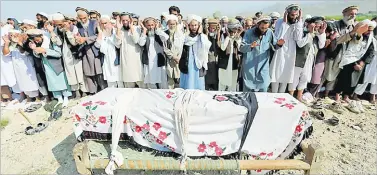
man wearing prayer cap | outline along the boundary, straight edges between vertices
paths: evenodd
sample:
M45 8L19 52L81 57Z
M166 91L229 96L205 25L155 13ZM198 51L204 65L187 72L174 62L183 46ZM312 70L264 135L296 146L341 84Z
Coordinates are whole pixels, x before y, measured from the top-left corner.
M263 14L262 12L257 12L255 15L256 18L260 18Z
M242 31L242 27L239 21L235 19L230 19L227 26L229 34L225 38L220 47L223 53L219 55L218 63L219 71L219 91L230 91L234 92L237 90L238 70L240 62L240 58L238 54L240 45L242 39L240 35Z
M120 16L120 12L112 12L112 19L118 19L116 18Z
M143 32L140 37L139 44L143 48L142 57L142 62L144 66L144 82L147 88L158 89L156 88L163 89L168 89L167 79L166 64L167 61L164 52L164 43L170 38L165 32L160 29L156 28L156 19L149 17L144 19L142 27L143 27ZM166 15L164 20L167 20L168 15Z
M185 40L181 58L179 63L179 67L181 72L180 81L180 87L184 89L196 89L205 90L205 84L204 77L208 69L207 65L208 61L208 55L211 44L206 35L202 33L202 28L201 24L202 18L196 15L188 15L187 20L189 27L189 34L185 36Z
M332 54L335 59L329 59L326 64L325 71L325 77L328 82L326 86L326 90L325 95L330 91L334 90L336 93L335 101L340 102L340 93L343 92L343 100L350 104L349 96L353 94L354 88L351 87L351 85L349 73L352 73L354 69L352 65L344 65L343 69L340 69L341 66L333 66L339 64L343 58L345 50L344 48L349 45L349 43L357 41L361 39L361 35L368 30L368 25L362 23L355 25L356 17L358 10L358 6L351 6L343 9L343 19L334 22L335 30L338 35L335 39L331 41L331 46L333 50L334 50ZM363 63L357 67L364 67ZM340 103L336 104L336 105L340 106ZM351 109L356 110L356 107ZM356 82L356 79L352 80Z
M275 31L275 29L276 21L280 18L280 14L277 12L273 12L269 15L271 18L271 26L270 26L273 31Z
M126 88L135 88L136 86L140 88L144 87L143 79L144 81L143 72L143 65L141 61L141 48L139 44L140 37L141 33L140 28L132 25L132 16L128 13L122 13L120 17L120 21L117 21L117 42L120 46L120 66L121 76L123 81Z
M81 11L83 11L87 13L88 15L89 13L90 12L86 9L81 7L77 7L75 10L76 12Z
M89 13L90 19L95 20L99 20L100 16L101 17L100 13L95 10L91 10Z
M277 40L284 40L283 48L276 50L273 57L271 61L270 69L271 81L271 88L273 93L285 93L286 89L288 83L293 83L294 70L296 53L296 47L297 41L301 39L303 34L303 29L302 12L300 8L297 4L290 4L286 9L283 19L277 20L275 27L275 35L277 38Z
M106 83L103 78L102 63L102 58L99 53L99 49L94 45L97 38L98 30L97 25L98 27L98 20L92 20L88 19L89 17L88 13L82 10L78 10L77 13L78 21L78 25L77 25L80 36L75 36L77 44L81 45L78 51L78 58L83 60L83 70L88 85L88 89L89 93L96 93L98 88L100 90L106 88Z
M369 84L371 84L371 87L369 92L370 94L370 103L374 104L376 103L377 85L377 59L375 54L377 50L377 43L375 38L373 38L375 35L373 30L375 29L377 24L376 21L372 20L364 20L363 22L368 24L368 31L363 33L363 37L362 44L370 44L369 47L366 52L361 59L365 59L365 63L366 63L365 69L363 69L363 80L360 80L357 85L355 89L355 99L359 100L357 96L358 95L362 95L366 89ZM373 52L375 53L370 53Z
M34 21L28 19L24 19L22 22L21 26L24 30L25 31L29 30L30 29L36 29L37 27L37 23Z
M41 59L44 70L46 74L48 89L50 91L53 93L54 98L58 99L58 104L63 104L63 107L66 107L68 104L68 99L72 94L70 88L66 79L66 75L64 71L64 67L61 59L62 55L60 47L53 43L49 44L47 47L43 47L42 44L44 42L51 42L49 41L44 41L43 36L43 31L39 29L31 29L26 32L29 37L31 41L29 44L29 48L33 51L34 56Z
M43 12L40 12L36 14L37 24L38 22L37 27L39 29L40 29L44 28L45 24L48 20L48 16L47 14Z
M81 98L80 89L85 97L88 90L85 78L83 72L83 64L81 59L78 59L78 51L79 47L80 47L76 41L75 36L79 36L78 28L74 25L61 14L53 14L53 20L55 27L52 32L50 30L51 36L51 41L62 47L62 54L63 62L68 83L70 86L72 92L75 92L75 98Z
M208 20L208 27L207 31L208 31L207 37L208 35L208 39L211 43L211 46L209 50L208 57L208 62L207 66L208 68L205 77L205 89L208 90L218 90L219 81L218 80L218 64L217 66L218 60L218 56L220 49L220 27L219 20L211 18L209 19Z
M166 16L170 15L169 14L168 12L163 12L161 15L160 22L161 20L161 26L163 31L167 30L167 25Z
M179 83L180 73L178 65L179 61L181 57L184 39L184 35L183 31L179 30L178 27L178 17L172 14L167 16L168 28L165 32L169 37L170 38L166 41L166 45L164 49L164 53L166 54L167 58L167 65L168 85L169 89L174 89L175 87L179 87Z
M325 48L326 36L325 30L326 32L327 25L324 21L323 17L316 16L307 20L307 27L306 25L307 30L303 31L303 38L297 41L296 56L294 71L294 78L293 83L288 84L288 90L292 97L294 93L297 89L297 96L296 98L300 101L302 101L303 90L307 88L307 84L311 81L313 65L314 63L319 49Z
M248 92L252 91L267 92L268 87L270 83L270 79L269 70L270 49L279 49L284 44L284 40L281 39L279 40L275 37L271 29L270 30L271 21L270 17L266 16L265 17L261 17L255 22L257 22L256 26L246 31L241 43L240 51L243 53L243 60L242 67L241 71L243 80L243 91Z
M131 13L131 16L133 21L133 25L138 26L139 24L138 25L139 21L139 15L137 15L133 13Z

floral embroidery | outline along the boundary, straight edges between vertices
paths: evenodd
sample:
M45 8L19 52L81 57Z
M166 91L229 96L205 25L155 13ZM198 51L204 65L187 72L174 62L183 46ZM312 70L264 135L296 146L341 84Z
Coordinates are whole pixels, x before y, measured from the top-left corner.
M167 136L166 132L160 131L158 138L162 140L162 141L166 139L168 135ZM170 133L169 134L170 136Z
M99 122L103 124L107 123L106 122L106 117L102 116L100 117L99 118Z
M205 146L204 141L201 145L200 143L198 147L198 152L205 152L206 148L206 144Z
M216 147L215 150L217 156L221 156L223 153L223 149L219 147Z
M277 101L273 101L275 102L273 103L282 104L282 101L280 101L276 100Z
M147 124L145 124L141 127L144 129L148 131L150 130L150 126Z
M163 142L159 139L158 139L155 141L159 144L163 144Z
M263 170L260 169L258 170L255 171L257 172L261 172Z
M80 122L81 120L82 119L78 116L80 115L75 114L75 116L76 120Z
M123 123L126 124L127 124L127 116L124 116L124 120Z
M138 133L142 131L142 128L140 126L136 126L135 129L136 132Z
M267 155L266 154L265 152L262 152L258 155L263 156Z
M297 125L295 130L296 134L298 132L299 134L302 130L302 129L301 125Z
M286 102L285 107L286 107L290 109L291 109L295 106L294 105L287 103Z
M88 101L90 102L83 103L82 106L86 107L87 106L91 106L92 105L92 101Z
M105 105L107 103L102 101L98 101L94 103L101 105Z
M269 153L266 155L269 157L273 156L273 152Z
M171 98L175 98L176 96L174 92L170 91L169 91L167 92L166 93L166 98L170 99Z
M287 100L284 98L276 98L275 96L275 100L274 103L282 105L279 107L285 107L289 109L293 109L297 103L295 101L291 100L290 99L289 103L285 101Z
M215 142L211 142L209 145L209 147L213 148L218 147L217 143Z
M208 144L208 145L203 142L202 143L198 145L198 152L205 153L205 155L212 155L221 156L226 148L227 147L222 148L218 146L218 144L214 141L213 141Z
M216 95L212 98L214 99L221 102L222 101L227 101L229 98L223 95Z
M153 126L153 128L157 131L161 128L161 124L156 122L155 122Z
M285 101L287 99L283 98L275 98L280 101Z

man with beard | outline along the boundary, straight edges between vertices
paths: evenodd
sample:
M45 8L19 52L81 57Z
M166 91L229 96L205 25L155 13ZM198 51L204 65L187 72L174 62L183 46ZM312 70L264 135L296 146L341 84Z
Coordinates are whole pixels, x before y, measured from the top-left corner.
M355 90L354 99L359 100L357 96L358 95L362 95L366 89L369 83L370 85L371 83L370 92L370 103L375 104L375 96L377 93L377 58L374 52L377 51L377 41L374 37L374 31L373 31L376 27L376 21L371 21L365 20L363 21L367 22L369 27L367 32L363 33L363 39L360 43L360 45L366 44L367 45L369 44L374 46L369 46L368 51L367 49L366 53L362 56L367 58L365 58L366 65L364 70L363 68L364 77L364 81L359 81L359 83L356 87Z
M166 59L164 52L164 43L170 38L167 34L160 29L156 29L156 19L149 17L144 20L142 26L143 28L143 32L140 38L139 43L140 46L143 47L142 58L142 62L144 66L144 82L147 88L156 89L167 89ZM163 19L167 21L167 18ZM167 17L168 15L164 16Z
M121 76L126 88L134 88L137 86L140 88L144 87L143 82L143 66L141 60L141 48L138 44L140 37L140 33L141 33L140 29L132 25L132 20L130 14L126 13L122 13L119 20L117 20L117 33L119 34L117 37L117 41L120 46L120 66Z
M43 42L51 42L49 41L44 41L42 35L43 37L43 31L39 29L31 29L26 32L31 42L29 43L29 47L34 55L36 57L41 59L46 76L48 86L48 90L53 93L54 98L58 99L58 104L63 104L63 107L66 107L68 104L68 97L72 95L70 88L68 84L62 63L61 56L62 56L60 47L53 43L50 43L48 47L41 47Z
M119 18L120 17L120 13L118 12L112 12L112 19L116 19L115 20Z
M322 49L325 45L326 39L325 29L326 31L327 24L323 22L325 18L319 17L313 17L308 20L307 31L303 32L303 38L297 41L296 56L294 71L294 77L293 82L288 85L289 94L293 96L295 91L297 90L297 100L302 101L303 90L307 87L307 83L311 80L313 65L317 55L318 49Z
M139 16L133 13L129 14L131 15L134 27L135 26L139 26Z
M43 12L40 12L36 14L36 18L38 23L37 26L38 29L40 29L44 28L45 24L48 20L48 16L47 14Z
M2 53L3 53L4 57L10 56L12 60L13 67L10 69L14 68L14 72L16 79L17 84L19 91L24 93L27 97L27 102L30 102L32 100L30 98L38 97L39 93L39 86L36 75L35 69L33 65L33 57L22 48L24 38L20 35L20 31L16 30L9 30L9 36L4 36L3 38L5 42Z
M179 63L179 67L181 72L180 81L180 87L184 89L196 89L205 90L205 83L204 79L205 73L207 69L208 58L208 54L211 43L206 35L202 34L202 28L201 24L202 18L196 15L189 15L187 20L189 27L190 33L185 36L185 40L182 55Z
M277 41L270 27L271 20L270 17L262 17L257 21L257 26L250 29L246 31L241 44L240 51L243 53L242 74L244 84L243 89L244 92L255 91L263 92L267 92L268 87L270 83L269 66L270 50L272 46L276 49L279 49L284 43L284 39Z
M104 79L107 81L108 87L116 88L124 88L124 84L122 80L121 82L120 76L119 65L119 61L115 60L120 57L119 56L116 48L119 48L119 44L116 41L116 32L113 27L113 26L110 21L110 17L106 15L103 15L100 19L100 28L97 40L95 44L97 48L100 48L100 52L103 54L104 58L102 69L103 69ZM121 31L118 31L118 36L120 32Z
M244 21L244 27L243 25L244 29L244 32L243 33L247 30L251 29L253 26L253 19L249 18L246 18Z
M242 27L239 21L234 19L230 19L227 28L228 33L227 36L223 42L221 42L221 46L222 54L219 55L218 63L219 71L218 75L219 81L219 91L230 91L234 92L237 90L237 86L238 70L240 58L238 53L241 42L241 37L240 35L242 31Z
M296 54L296 42L302 38L303 32L302 12L300 8L297 4L292 4L287 7L283 19L280 19L276 22L275 35L278 39L283 39L285 42L283 46L275 52L273 57L271 61L270 69L271 83L271 88L273 93L285 93L286 89L288 83L293 83L294 71L295 62Z
M24 19L21 24L21 29L25 32L30 29L36 29L37 27L37 23L33 21L28 19Z
M100 16L101 17L100 13L95 10L91 10L89 13L90 19L93 20L99 20Z
M218 20L214 19L209 19L208 22L208 35L207 33L208 38L211 43L211 46L209 50L208 59L208 69L205 76L205 89L208 90L212 90L217 91L218 89L219 82L218 78L218 63L217 65L218 59L218 53L220 50L220 26Z
M184 35L182 31L178 29L178 17L174 15L170 15L167 17L168 25L169 29L164 32L169 36L169 38L166 43L166 48L165 46L164 51L167 57L167 65L168 83L169 89L174 89L174 88L179 86L180 71L179 70L178 64L181 57L183 46L184 39Z
M271 26L270 27L273 31L274 33L275 29L276 21L280 18L280 14L277 12L273 12L269 15L271 18Z
M80 36L75 36L76 41L80 46L78 50L78 58L83 60L83 70L88 86L88 91L93 94L97 92L97 90L101 90L106 88L106 83L103 78L101 62L101 56L98 48L94 44L97 38L98 28L97 30L98 22L95 20L88 20L88 13L82 10L77 10L77 14L79 22L77 27L79 31Z
M55 14L52 16L54 24L57 27L54 29L52 28L50 33L56 33L58 37L51 37L52 42L56 43L62 47L62 51L63 63L68 83L72 91L75 92L75 98L81 98L80 89L85 97L88 91L87 84L86 84L84 75L83 73L82 60L78 58L78 44L75 39L75 36L79 35L77 27L73 25L70 25L68 21L64 17L62 14Z

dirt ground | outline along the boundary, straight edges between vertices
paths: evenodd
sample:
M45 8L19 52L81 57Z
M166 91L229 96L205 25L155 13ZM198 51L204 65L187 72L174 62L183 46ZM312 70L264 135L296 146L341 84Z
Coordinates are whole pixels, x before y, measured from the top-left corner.
M70 108L64 110L63 116L59 120L51 122L48 127L43 132L30 136L24 134L24 130L29 124L26 119L15 110L7 110L2 108L1 117L9 119L9 124L1 130L1 174L50 174L69 175L78 174L75 165L72 154L72 150L76 142L73 131L72 120L69 114ZM376 130L377 126L376 119L377 114L375 110L369 110L365 113L361 114L356 114L346 111L343 115L339 115L328 110L323 110L325 114L326 119L330 118L334 115L338 117L340 121L338 126L332 126L321 120L313 119L314 131L308 142L313 143L317 143L324 149L325 154L322 160L322 174L377 174L376 165L377 146L376 139ZM47 120L49 114L41 107L39 110L28 115L33 125ZM277 174L304 174L300 171L281 171ZM70 107L74 106L79 101L70 101ZM302 154L295 157L302 158ZM129 174L136 174L136 172L128 173ZM143 174L151 174L149 173L140 173ZM352 127L355 125L359 127Z

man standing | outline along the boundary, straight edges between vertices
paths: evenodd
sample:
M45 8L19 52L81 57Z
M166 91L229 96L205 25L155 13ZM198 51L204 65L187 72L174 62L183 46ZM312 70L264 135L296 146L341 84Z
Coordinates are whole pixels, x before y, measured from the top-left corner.
M277 12L273 12L269 15L271 18L271 25L270 27L274 32L275 30L276 21L280 18L280 14Z
M292 4L287 7L283 19L279 19L276 23L275 34L278 40L283 39L285 42L283 46L275 52L271 62L270 69L271 83L272 93L284 93L286 90L287 84L293 82L295 61L296 55L296 42L302 38L303 32L302 12L297 4Z
M138 44L140 37L140 32L141 34L140 28L136 28L132 23L131 15L127 13L122 13L119 20L117 20L117 33L119 34L117 37L117 41L120 46L120 66L121 76L126 88L134 88L137 86L140 88L144 87L143 82L144 78L143 77L143 66L141 60L141 48Z
M45 24L48 20L48 16L47 14L43 12L40 12L36 14L36 18L38 23L37 26L38 29L40 29L44 28Z
M89 92L93 94L107 87L103 77L99 49L94 46L94 44L97 38L98 29L97 28L98 24L96 20L89 20L86 12L82 10L78 10L77 12L79 23L78 28L80 36L75 37L76 41L80 46L78 50L79 54L78 55L79 59L82 59L83 63L83 71L85 76L86 76L88 87Z
M62 48L62 52L65 74L66 72L67 79L72 91L75 92L75 98L81 98L81 95L79 91L80 89L85 97L88 91L87 85L85 82L85 78L83 73L82 60L78 58L78 45L75 39L75 36L79 35L77 27L69 24L67 20L65 20L64 16L60 14L54 14L53 17L54 25L56 26L55 31L50 31L57 34L58 38L52 37L51 39L54 43L56 39L58 39Z
M220 26L218 20L214 19L209 19L208 22L208 32L207 37L208 35L208 39L211 43L211 46L209 50L208 61L208 68L207 72L205 76L205 89L208 90L212 90L217 91L218 89L219 82L218 78L218 54L220 50Z
M89 13L91 21L92 20L97 20L98 21L99 20L101 16L100 13L95 10L91 10Z
M169 36L164 32L160 29L156 29L156 20L150 17L145 19L144 19L142 27L143 27L143 32L140 38L139 43L140 46L143 47L142 58L142 62L144 66L144 82L147 87L153 89L167 89L167 81L166 64L166 60L164 52L164 43L168 40Z
M228 32L227 36L223 42L221 42L221 49L223 54L219 55L218 65L219 67L219 91L229 91L236 92L237 88L238 69L240 61L240 58L238 54L240 45L242 39L240 35L242 31L242 27L239 21L231 18L227 27Z
M167 17L168 25L169 29L164 32L170 37L168 38L164 51L167 56L167 65L168 83L169 89L174 89L174 88L179 86L180 71L179 70L178 64L181 57L183 46L184 39L184 35L182 31L178 29L178 17L174 15L170 15Z
M181 59L180 58L179 67L181 72L180 81L180 87L184 89L197 89L204 90L205 88L204 76L207 69L208 58L208 54L211 43L208 39L209 38L202 33L202 28L201 24L202 18L196 15L189 15L187 21L189 25L189 29L190 31L189 35L186 35Z
M243 89L244 92L252 91L267 92L268 87L270 83L269 67L270 51L272 45L276 49L280 48L284 43L284 39L277 41L270 27L271 23L270 17L261 17L257 22L257 26L249 30L245 31L245 35L242 41L240 51L243 53L242 74L244 84Z

